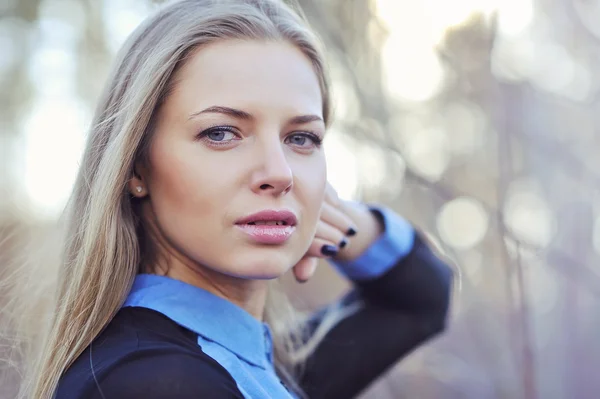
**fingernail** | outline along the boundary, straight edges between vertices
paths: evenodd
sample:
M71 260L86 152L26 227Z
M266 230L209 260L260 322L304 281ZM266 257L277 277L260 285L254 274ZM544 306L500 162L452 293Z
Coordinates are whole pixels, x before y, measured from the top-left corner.
M321 252L323 255L330 256L334 256L338 253L338 249L336 246L330 245L323 245L322 249L321 247Z
M343 248L348 244L348 240L345 238L343 238L339 245L339 248Z
M303 284L307 282L309 280L303 280L296 278L296 281L299 283Z
M346 235L349 236L353 236L357 234L357 232L354 228L350 227L347 232Z

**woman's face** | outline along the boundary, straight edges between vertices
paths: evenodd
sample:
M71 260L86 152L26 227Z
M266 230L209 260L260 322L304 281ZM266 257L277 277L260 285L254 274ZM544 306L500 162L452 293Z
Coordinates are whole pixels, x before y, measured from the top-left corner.
M149 167L142 173L149 197L145 211L158 229L171 259L187 265L200 266L228 275L252 279L274 278L284 273L304 255L314 235L326 186L326 169L324 153L320 143L325 133L322 111L322 97L317 77L308 58L292 45L280 42L243 41L232 40L214 43L195 52L175 76L175 89L159 111L157 126L150 151ZM280 226L264 225L268 219L281 220L285 225ZM248 221L247 216L266 211Z

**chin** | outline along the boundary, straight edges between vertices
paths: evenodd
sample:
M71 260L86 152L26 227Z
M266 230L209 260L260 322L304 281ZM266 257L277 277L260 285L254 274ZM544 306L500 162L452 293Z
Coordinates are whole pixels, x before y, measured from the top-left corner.
M236 268L235 274L241 278L262 280L275 279L280 277L288 271L297 261L296 259L288 254L281 253L277 254L273 253L267 255L263 254L248 254L242 257L235 257L238 258L232 262L237 266L240 265L241 269Z

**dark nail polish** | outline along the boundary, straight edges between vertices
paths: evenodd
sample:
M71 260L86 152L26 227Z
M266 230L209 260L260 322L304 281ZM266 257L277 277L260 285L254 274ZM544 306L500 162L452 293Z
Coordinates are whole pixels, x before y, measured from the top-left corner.
M334 256L338 253L338 249L336 246L330 245L325 245L321 248L321 252L323 255L330 256Z
M339 245L339 248L343 248L348 244L348 240L345 238L343 238Z
M357 234L357 232L354 228L350 227L347 232L346 235L349 236L353 236Z

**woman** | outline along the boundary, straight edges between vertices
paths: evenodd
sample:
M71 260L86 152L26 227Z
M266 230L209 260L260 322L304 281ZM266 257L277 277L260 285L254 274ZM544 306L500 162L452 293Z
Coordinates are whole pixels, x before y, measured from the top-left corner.
M169 5L143 23L124 45L97 111L69 207L68 234L55 313L27 394L35 398L348 398L354 396L409 351L444 328L452 272L431 252L405 220L386 209L341 201L327 184L324 153L321 144L331 117L328 86L321 53L303 20L282 2L274 0L186 0ZM355 285L353 291L336 304L304 322L294 314L271 281L291 270L301 282L312 276L318 258L326 257Z

